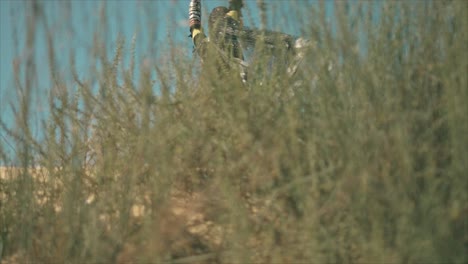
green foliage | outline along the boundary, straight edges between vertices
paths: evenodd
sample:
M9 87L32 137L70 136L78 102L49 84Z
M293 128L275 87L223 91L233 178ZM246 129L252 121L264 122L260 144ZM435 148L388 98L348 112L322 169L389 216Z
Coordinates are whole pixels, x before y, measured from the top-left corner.
M468 150L467 74L468 8L466 1L389 2L382 5L377 20L370 5L338 3L335 8L337 21L335 37L325 19L320 19L323 9L310 9L310 24L304 30L317 43L309 48L297 74L291 78L280 64L267 66L271 55L259 44L256 48L256 57L251 66L249 85L243 85L235 72L217 79L217 69L207 61L200 75L190 61L171 48L166 64L141 68L139 76L134 76L134 61L127 70L119 66L126 51L124 39L119 42L114 58L106 59L105 51L97 51L95 57L103 66L92 74L99 78L99 92L94 91L91 83L78 77L71 65L74 83L56 81L61 90L50 96L50 118L44 121L45 139L37 140L31 138L27 122L28 109L18 113L18 130L9 132L16 140L22 166L6 171L0 183L1 206L0 223L5 259L43 263L83 262L192 263L218 262L223 263L328 263L332 262L383 263L466 263L468 240L468 183L466 179ZM153 71L157 73L156 84L150 79ZM32 164L40 165L41 169L27 169ZM154 93L155 86L162 88L160 93ZM134 41L130 54L134 58Z

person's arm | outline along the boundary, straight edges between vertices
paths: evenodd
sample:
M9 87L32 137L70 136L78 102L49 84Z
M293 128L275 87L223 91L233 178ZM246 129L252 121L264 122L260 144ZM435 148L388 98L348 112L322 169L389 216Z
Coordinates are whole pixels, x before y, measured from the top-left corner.
M292 49L294 48L294 44L296 37L285 33L267 30L262 30L251 28L244 27L240 32L239 37L242 43L245 48L253 48L257 43L261 42L266 48L273 49L281 47L281 48Z
M195 49L199 55L203 57L204 52L204 48L206 41L206 36L203 31L201 24L201 19L202 15L201 8L201 0L191 0L189 7L189 22L191 37L195 47Z
M231 46L232 57L243 60L244 58L241 46L238 38L241 31L243 27L242 15L241 10L243 6L243 0L229 0L228 11L226 14L227 20L227 26L223 28L225 34L225 38L230 39L227 41Z

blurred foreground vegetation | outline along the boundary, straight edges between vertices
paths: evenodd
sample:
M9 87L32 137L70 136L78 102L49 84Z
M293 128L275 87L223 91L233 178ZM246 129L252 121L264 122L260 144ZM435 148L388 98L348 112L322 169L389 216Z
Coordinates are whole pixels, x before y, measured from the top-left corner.
M138 75L134 75L135 60L126 68L120 63L122 56L134 56L131 40L120 39L113 58L107 58L105 50L90 50L101 67L92 72L99 84L93 87L91 76L80 78L70 64L73 81L61 79L54 65L54 34L48 40L51 75L55 88L49 94L49 118L42 120L44 139L31 137L28 102L31 92L26 75L14 72L24 83L16 87L23 96L16 114L17 128L10 130L4 124L1 129L14 140L19 165L3 168L0 183L0 226L3 261L7 263L252 263L468 263L468 231L468 114L466 102L468 95L468 1L387 1L381 7L377 20L368 5L339 3L335 7L337 26L333 31L325 18L323 5L311 10L303 35L313 41L297 74L290 79L279 63L271 64L270 55L258 44L249 74L250 82L246 87L238 81L208 78L216 74L197 74L200 66L171 48L165 61L142 66ZM7 165L10 160L4 153L2 158ZM28 72L28 60L21 63ZM96 42L105 41L96 34Z

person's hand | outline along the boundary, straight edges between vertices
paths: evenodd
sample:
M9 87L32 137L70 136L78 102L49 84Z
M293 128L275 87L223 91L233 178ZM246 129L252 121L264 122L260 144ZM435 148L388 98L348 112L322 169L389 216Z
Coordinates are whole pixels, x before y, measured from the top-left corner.
M235 10L239 11L243 6L243 0L229 0L229 9L234 10Z
M190 1L189 10L189 18L190 32L192 32L194 28L195 29L200 29L201 27L201 0L192 0Z

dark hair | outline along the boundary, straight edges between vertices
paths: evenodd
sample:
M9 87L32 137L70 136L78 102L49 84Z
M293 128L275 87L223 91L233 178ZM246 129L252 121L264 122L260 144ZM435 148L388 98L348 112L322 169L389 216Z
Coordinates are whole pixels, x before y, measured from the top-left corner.
M210 37L215 44L222 50L227 51L233 56L237 58L242 58L238 36L240 28L240 23L236 20L229 16L227 16L229 9L222 6L220 6L213 9L209 17L209 33Z
M219 31L222 26L224 26L226 18L227 13L229 12L228 8L221 6L220 6L213 9L209 16L209 29L210 33L214 36L218 34L213 34Z

